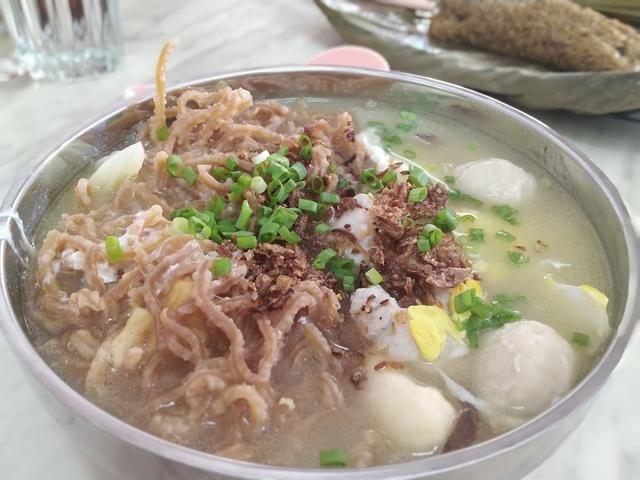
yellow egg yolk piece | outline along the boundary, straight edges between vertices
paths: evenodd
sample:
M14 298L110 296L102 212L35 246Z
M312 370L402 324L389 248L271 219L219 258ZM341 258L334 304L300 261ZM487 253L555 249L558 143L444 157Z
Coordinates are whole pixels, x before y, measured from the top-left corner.
M455 324L446 312L442 308L435 306L417 305L407 308L409 318L408 325L410 334L423 358L428 361L435 361L440 355L445 347L448 335L459 340L462 334L457 329Z
M579 288L587 294L598 304L601 308L606 309L609 301L608 297L603 293L601 291L590 285L581 285Z

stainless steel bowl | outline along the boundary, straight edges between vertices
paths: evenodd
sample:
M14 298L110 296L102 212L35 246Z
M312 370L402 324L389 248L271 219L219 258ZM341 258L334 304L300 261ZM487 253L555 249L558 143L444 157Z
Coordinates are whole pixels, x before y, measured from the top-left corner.
M4 241L0 249L1 328L44 404L80 440L77 444L111 461L123 452L137 460L139 477L147 478L147 468L155 470L158 460L170 468L173 478L206 479L363 479L513 479L523 476L544 460L585 416L589 402L604 383L618 362L627 344L639 311L638 288L638 246L629 215L615 187L593 163L545 125L511 107L475 92L443 82L407 74L328 67L310 68L293 67L249 71L218 76L178 85L175 89L193 85L212 88L220 81L249 88L256 98L333 97L368 100L400 107L409 104L430 115L447 117L494 139L509 144L560 182L584 210L602 241L605 255L612 270L614 282L611 317L616 330L604 354L591 371L566 397L526 424L501 436L468 448L403 464L354 470L313 470L281 468L230 460L175 445L137 429L101 410L65 384L45 363L31 345L26 333L23 285L24 268L15 252ZM133 125L151 111L149 97L121 105L79 130L33 164L17 179L4 200L3 209L18 213L24 222L26 234L31 240L44 213L61 191L90 162L127 143L126 137ZM4 232L16 233L15 222L5 219Z

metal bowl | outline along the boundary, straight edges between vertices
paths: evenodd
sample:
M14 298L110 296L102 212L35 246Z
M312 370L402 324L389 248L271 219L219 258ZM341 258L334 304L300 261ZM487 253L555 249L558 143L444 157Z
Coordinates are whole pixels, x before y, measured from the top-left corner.
M565 397L531 421L505 434L465 449L400 464L362 469L332 470L283 468L230 460L176 445L144 432L103 411L65 384L47 365L32 346L26 333L23 284L25 266L5 240L0 248L1 328L44 404L72 433L80 437L78 444L104 458L114 458L112 452L126 452L145 473L147 468L156 469L159 460L172 471L172 478L207 479L366 479L513 479L525 475L545 459L585 416L589 402L607 379L618 362L628 342L640 305L638 290L638 246L629 215L617 190L592 162L545 125L507 105L472 91L450 84L413 75L331 67L293 67L249 71L218 76L178 85L176 90L187 86L214 87L220 81L250 89L256 99L305 97L319 100L338 97L389 104L396 108L410 104L420 113L445 117L510 146L543 169L569 192L590 220L599 236L614 279L611 317L615 330L603 356L596 362L588 375ZM120 105L72 135L30 166L15 182L4 200L3 211L16 212L22 219L27 237L31 240L43 215L62 190L91 162L128 142L133 126L151 112L150 98L143 98ZM0 231L17 235L16 223L8 216Z

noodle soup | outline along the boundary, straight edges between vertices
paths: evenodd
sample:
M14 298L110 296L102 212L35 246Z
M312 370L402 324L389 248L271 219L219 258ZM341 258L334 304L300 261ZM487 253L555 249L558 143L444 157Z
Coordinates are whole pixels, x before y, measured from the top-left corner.
M214 91L188 90L164 100L160 84L155 113L141 124L130 146L108 156L69 187L41 225L35 269L27 281L32 293L30 323L34 344L57 373L91 401L133 425L174 442L219 455L268 464L311 467L358 467L399 462L470 446L520 425L547 409L578 383L611 335L606 305L612 282L596 236L580 209L554 181L526 163L518 152L438 117L370 102L253 101L249 91L224 87Z

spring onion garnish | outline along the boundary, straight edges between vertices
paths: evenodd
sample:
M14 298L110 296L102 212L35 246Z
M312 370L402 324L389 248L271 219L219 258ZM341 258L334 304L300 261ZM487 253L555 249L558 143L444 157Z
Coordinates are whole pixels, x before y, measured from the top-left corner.
M578 332L574 332L571 338L571 342L581 346L587 347L590 343L590 339L589 335L582 333Z
M278 231L280 237L288 243L292 244L296 244L301 241L301 237L291 230L285 226L281 226Z
M177 217L172 220L172 224L173 230L177 233L181 234L185 234L189 233L189 224L188 219L181 217Z
M300 162L295 162L290 168L291 172L295 174L295 179L296 181L300 181L304 180L307 174L307 170L305 166Z
M311 179L311 188L314 193L319 193L323 191L324 189L324 182L320 176L316 175L314 175Z
M234 171L238 169L239 163L237 159L234 156L230 156L226 158L225 163L226 167L231 171Z
M426 224L423 228L419 235L417 242L417 247L420 253L425 253L436 247L440 243L443 234L441 229L436 226L431 224Z
M274 222L266 221L261 227L258 236L258 241L262 243L273 243L277 237L280 225Z
M231 191L227 196L230 201L235 202L240 202L240 200L242 200L245 190L245 188L240 185L236 183L231 185Z
M198 175L194 169L190 167L186 167L183 172L182 174L182 178L191 186L193 186L197 180L198 176Z
M338 179L337 188L341 190L349 186L349 183L345 178L341 177Z
M235 223L236 228L240 230L246 230L253 212L247 200L244 200L242 204L240 212L238 217Z
M415 159L416 157L416 153L414 150L410 149L404 149L402 155L406 158L411 159Z
M298 188L298 184L291 179L289 179L285 182L284 182L283 186L287 195L288 195L294 190Z
M239 185L246 189L250 187L251 183L252 177L246 174L242 174L236 180Z
M382 185L382 186L386 186L397 181L397 175L396 171L389 169L385 172L385 173L380 180Z
M415 113L411 111L407 110L403 110L399 112L400 119L401 118L406 121L413 122L415 121L417 117Z
M413 166L410 169L410 174L408 178L408 182L417 187L421 187L428 186L430 180L429 176L422 168Z
M328 248L323 250L317 255L312 264L315 269L321 270L325 269L328 261L337 256L337 252L330 248Z
M284 167L289 167L290 165L289 159L284 155L280 153L273 153L268 157L268 161L273 165L274 163L280 165Z
M289 151L288 147L284 146L282 147L280 147L277 153L280 155L285 156L285 157L288 155Z
M300 147L300 150L299 150L301 158L308 161L311 160L313 151L312 149L312 145L311 144L307 144Z
M527 298L526 296L519 294L507 294L501 293L494 296L494 301L503 305L509 307L517 303L526 302Z
M507 254L508 258L511 262L512 263L517 265L526 263L529 261L529 257L526 255L520 252L516 251L508 251Z
M179 174L182 167L182 162L179 156L175 155L170 155L167 159L167 168L168 172L171 177L177 177Z
M158 128L155 133L156 135L157 140L162 141L166 140L169 136L170 132L168 128L165 126Z
M469 241L476 242L483 242L485 237L484 229L480 228L470 228L469 231L468 235Z
M323 203L328 204L339 204L340 202L340 198L337 194L329 192L321 192L319 196L319 200Z
M273 203L280 203L286 199L287 193L282 182L279 180L272 180L267 187L267 194L270 199Z
M318 210L319 204L316 202L312 200L302 198L298 202L298 208L303 211L306 212L313 214L316 214Z
M270 217L269 220L282 226L283 225L291 229L293 225L297 219L298 215L294 209L288 208L282 206L278 206L273 212Z
M367 121L367 126L372 127L384 127L384 123L382 121L376 120L371 120Z
M365 272L365 276L371 285L377 285L383 282L383 277L374 267L371 268Z
M408 132L413 128L413 124L405 122L400 122L395 125L396 128L403 131Z
M249 249L254 249L257 245L257 239L255 235L251 235L247 236L237 236L236 241L237 247L244 250Z
M252 160L253 164L257 166L266 161L270 154L267 150L264 150L253 157L252 156Z
M454 299L454 308L457 313L463 313L472 309L475 296L475 290L471 288L460 292Z
M502 219L510 224L515 225L519 223L517 216L518 211L508 205L504 204L502 205L495 205L491 207L491 211L497 215Z
M361 174L361 181L372 190L378 190L382 188L382 183L378 178L374 169L373 168L369 168L364 170Z
M495 233L496 238L498 238L506 242L511 243L517 240L517 237L508 232L504 230L500 230Z
M409 193L408 197L408 201L411 203L418 203L423 201L427 196L427 188L425 187L417 187L412 189Z
M223 198L217 195L213 195L210 201L209 200L208 210L214 214L214 216L219 216L222 211L223 211L225 206Z
M251 179L249 187L253 192L257 194L261 194L265 192L267 188L267 184L263 178L259 176L255 176Z
M353 293L355 290L355 277L354 277L350 275L346 275L342 277L342 284L343 290L347 293Z
M322 235L326 234L327 233L331 230L331 228L328 224L324 223L320 223L314 228L315 233Z
M214 260L211 268L212 274L216 277L220 277L228 275L231 271L232 265L231 259L227 257L222 257Z
M331 449L329 450L321 450L319 456L319 460L320 466L327 467L347 467L347 459L346 452L342 449Z
M382 140L386 143L391 144L400 144L402 143L402 139L397 135L393 134L389 135L384 135Z
M217 180L221 182L223 182L228 178L229 172L227 168L223 167L214 167L211 171L211 175Z
M455 183L455 177L450 175L447 175L443 178L446 183L450 185L451 184Z
M457 226L457 218L455 213L450 209L446 208L439 211L434 218L433 224L439 228L444 232L450 232L454 230Z
M416 242L417 248L420 253L425 253L431 250L431 245L428 239L422 238L418 238Z
M110 262L117 262L122 259L124 253L119 242L118 237L114 236L107 236L105 239L105 247L107 259Z

